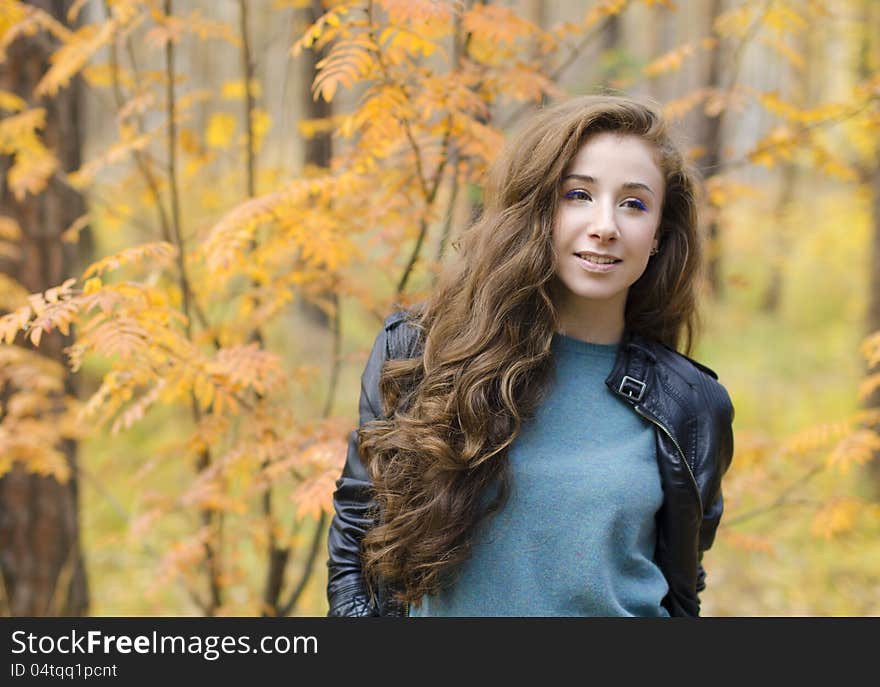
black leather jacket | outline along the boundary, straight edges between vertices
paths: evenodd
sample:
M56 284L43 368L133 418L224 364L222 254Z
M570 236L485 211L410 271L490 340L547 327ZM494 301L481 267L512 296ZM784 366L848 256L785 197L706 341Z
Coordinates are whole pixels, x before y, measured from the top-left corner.
M705 573L701 564L702 555L712 544L723 509L721 480L731 461L733 450L732 420L734 412L729 396L713 371L661 344L636 336L624 337L613 370L606 380L606 385L656 428L656 451L665 501L658 513L655 558L670 587L662 603L672 616L699 616L699 594L705 587ZM359 542L373 522L366 514L373 495L371 482L357 452L357 430L350 437L346 462L334 496L335 515L328 532L329 568L327 592L330 616L380 616L405 614L405 608L390 598L389 590L379 587L375 603L370 603L362 574ZM359 411L361 425L380 416L382 409L378 383L384 360L418 355L418 331L405 321L406 312L398 312L388 317L376 340L362 377Z

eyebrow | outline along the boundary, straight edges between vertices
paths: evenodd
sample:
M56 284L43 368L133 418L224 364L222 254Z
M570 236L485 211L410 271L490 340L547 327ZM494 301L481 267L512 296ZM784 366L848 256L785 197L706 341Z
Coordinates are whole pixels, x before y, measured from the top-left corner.
M651 194L652 196L655 195L652 189L644 183L631 181L623 183L622 188L628 190L644 190ZM593 184L597 183L597 180L593 177L588 175L574 174L568 174L563 177L562 181L565 181L569 179L574 179Z

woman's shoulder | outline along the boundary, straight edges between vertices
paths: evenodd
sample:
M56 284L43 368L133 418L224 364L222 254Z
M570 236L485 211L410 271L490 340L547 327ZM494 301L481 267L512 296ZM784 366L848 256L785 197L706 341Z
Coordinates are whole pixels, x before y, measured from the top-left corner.
M664 344L656 343L654 347L654 352L658 362L662 365L667 383L680 382L675 386L681 386L690 390L696 395L695 401L700 405L715 410L723 416L729 415L732 420L733 408L728 391L722 383L716 371L693 358Z
M406 320L409 315L410 317L410 311L406 310L398 310L393 312L385 318L383 326L385 331L389 331L397 327Z
M420 338L420 329L417 321L418 313L412 309L393 311L385 320L383 326L386 342L386 354L389 359L411 357L418 353Z
M673 357L679 359L683 368L693 374L695 372L690 368L695 368L697 373L701 373L717 381L719 379L718 375L713 369L702 363L668 346L661 344L662 348Z

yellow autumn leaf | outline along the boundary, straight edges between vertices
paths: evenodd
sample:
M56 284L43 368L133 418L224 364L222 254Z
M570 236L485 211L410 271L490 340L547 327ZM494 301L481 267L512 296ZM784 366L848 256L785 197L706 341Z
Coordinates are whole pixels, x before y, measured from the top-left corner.
M242 100L246 97L245 88L245 84L244 80L237 80L233 81L228 81L223 84L221 92L221 96L225 99L232 100ZM262 87L258 80L252 78L251 83L251 91L254 98L259 98L262 94Z
M779 55L785 59L794 67L801 71L805 66L805 59L799 52L787 44L779 37L763 37L763 42L775 50Z
M254 134L256 147L259 149L265 136L271 128L272 122L271 116L265 110L259 109L255 109L252 113L252 123Z
M202 409L207 409L214 397L215 387L202 376L197 376L193 385L193 393L199 404Z
M25 305L12 312L0 317L0 336L5 344L13 344L17 333L27 327L33 311L29 305Z
M0 216L0 239L4 239L14 241L21 239L22 235L21 229L18 223L14 218L6 216Z
M661 74L676 70L680 68L684 60L692 55L694 51L692 44L686 44L659 57L644 67L642 71L647 76L657 76Z
M802 455L822 448L829 447L832 441L838 441L845 436L851 429L850 423L846 421L838 421L810 427L791 436L783 443L782 448L785 453L791 455Z
M108 21L98 25L88 24L77 29L63 45L53 53L51 60L52 65L42 77L33 92L37 96L53 96L59 89L67 86L73 76L77 74L86 64L91 57L113 39L120 24L117 19L113 18Z
M702 102L704 102L709 93L709 89L698 89L680 98L669 101L663 107L664 115L673 120L681 119L689 112Z
M53 476L60 482L65 482L69 479L70 471L68 460L64 454L51 446L41 445L38 441L30 442L18 440L14 442L8 449L14 460L24 464L28 472L45 476Z
M332 495L335 489L335 483L338 476L338 470L324 470L317 475L300 483L291 491L290 500L294 502L296 511L297 520L307 517L317 519L322 512L330 512L332 508Z
M24 20L26 16L26 7L23 3L15 2L5 2L0 4L0 36L1 36ZM0 58L2 58L2 53L0 53Z
M404 55L410 55L414 57L422 56L428 57L434 53L438 46L435 42L428 40L421 34L412 31L398 30L387 31L383 35L387 42L386 53L394 64L401 63Z
M84 295L90 295L100 290L103 286L102 281L99 277L94 277L87 280L84 285L83 290Z
M724 531L724 539L736 548L751 552L756 552L769 554L775 556L774 544L766 537L754 534L740 532L732 529Z
M817 512L813 519L811 530L814 536L830 539L836 535L853 529L857 519L864 506L862 502L854 498L839 498L827 504Z
M9 312L15 311L18 308L27 303L28 291L18 282L10 276L0 272L0 309ZM0 332L0 341L3 337L2 332ZM4 245L0 242L0 246Z
M715 20L713 29L716 33L722 36L741 36L745 34L749 28L754 18L755 14L758 10L752 6L748 4L735 7L720 14Z
M83 280L93 276L99 276L108 271L117 269L125 265L141 263L146 260L153 261L155 268L162 268L168 265L177 255L177 247L172 244L160 241L143 244L124 249L99 260L89 266L83 274Z
M773 155L766 150L751 153L748 158L755 164L764 166L768 168L774 167L776 161Z
M186 160L181 175L183 180L187 181L189 180L196 179L202 171L207 163L213 159L213 155L209 154L210 155L193 157Z
M110 88L113 84L113 73L112 66L107 63L99 64L90 65L83 69L82 75L89 85L98 88ZM124 85L130 87L130 82Z
M206 143L209 147L216 148L227 148L237 127L236 117L228 113L219 112L211 115L208 124L206 134Z
M859 177L858 172L853 168L838 160L827 158L820 164L820 169L829 176L838 178L844 181L857 181Z
M131 126L124 125L119 128L123 139L117 142L78 169L68 174L67 179L70 184L79 189L83 188L92 182L99 171L107 166L118 163L128 158L132 151L145 149L150 141L150 134L143 134L129 139L129 134L133 135L135 130Z
M90 213L85 213L79 217L66 229L62 233L60 237L62 242L71 243L76 243L79 237L80 232L92 222Z
M707 193L710 204L720 207L726 203L729 197L725 186L720 179L716 177L711 177L706 184Z
M871 430L863 429L854 432L840 441L831 452L827 462L830 467L837 467L843 474L847 473L853 464L863 465L870 461L880 449L880 434Z
M45 127L46 123L46 108L34 108L3 119L0 123L0 147L10 152L20 146L20 139L30 136L34 136L36 131Z
M302 9L311 7L312 0L274 0L272 7L274 9L283 9L285 8Z
M335 125L333 118L328 118L304 119L298 121L297 126L300 134L305 138L310 139L320 134L326 134L332 132Z
M15 162L8 172L7 179L10 188L18 201L22 201L27 194L37 195L46 187L49 179L58 167L58 162L54 155L45 150L34 149L23 154L16 155Z
M26 102L17 95L11 92L3 90L0 90L0 110L4 110L12 112L20 112L24 110L26 106Z
M779 34L793 33L801 31L808 27L808 23L799 13L788 7L776 5L769 5L763 13L763 23L770 28Z
M868 367L870 369L880 364L880 331L874 331L863 339L859 347L860 352L865 359Z
M328 55L315 64L318 71L312 86L312 91L316 98L320 95L327 102L331 102L340 84L347 88L351 88L355 82L369 74L374 65L375 56L378 51L378 47L369 37L361 36L349 41L342 42L333 47Z
M590 8L582 21L582 28L587 29L594 27L601 21L608 17L620 14L622 10L626 7L628 0L601 0L600 2L592 3L592 7Z
M182 150L189 155L195 155L199 154L201 146L196 132L190 128L185 128L179 131L179 139Z
M29 336L31 342L35 348L39 347L43 331L45 331L41 328L31 328Z

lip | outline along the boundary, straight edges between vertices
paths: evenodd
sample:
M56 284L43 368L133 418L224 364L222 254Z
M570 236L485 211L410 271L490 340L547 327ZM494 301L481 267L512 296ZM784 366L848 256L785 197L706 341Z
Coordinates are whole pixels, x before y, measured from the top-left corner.
M593 263L581 258L578 254L573 254L573 256L581 267L587 271L595 273L605 273L611 271L620 264L619 262L604 264ZM620 260L616 256L604 254L595 253L588 251L580 251L593 256Z
M580 254L584 254L589 255L595 257L611 259L616 260L621 260L617 256L609 254L600 253L592 251L586 250L581 251L576 251L574 255Z

